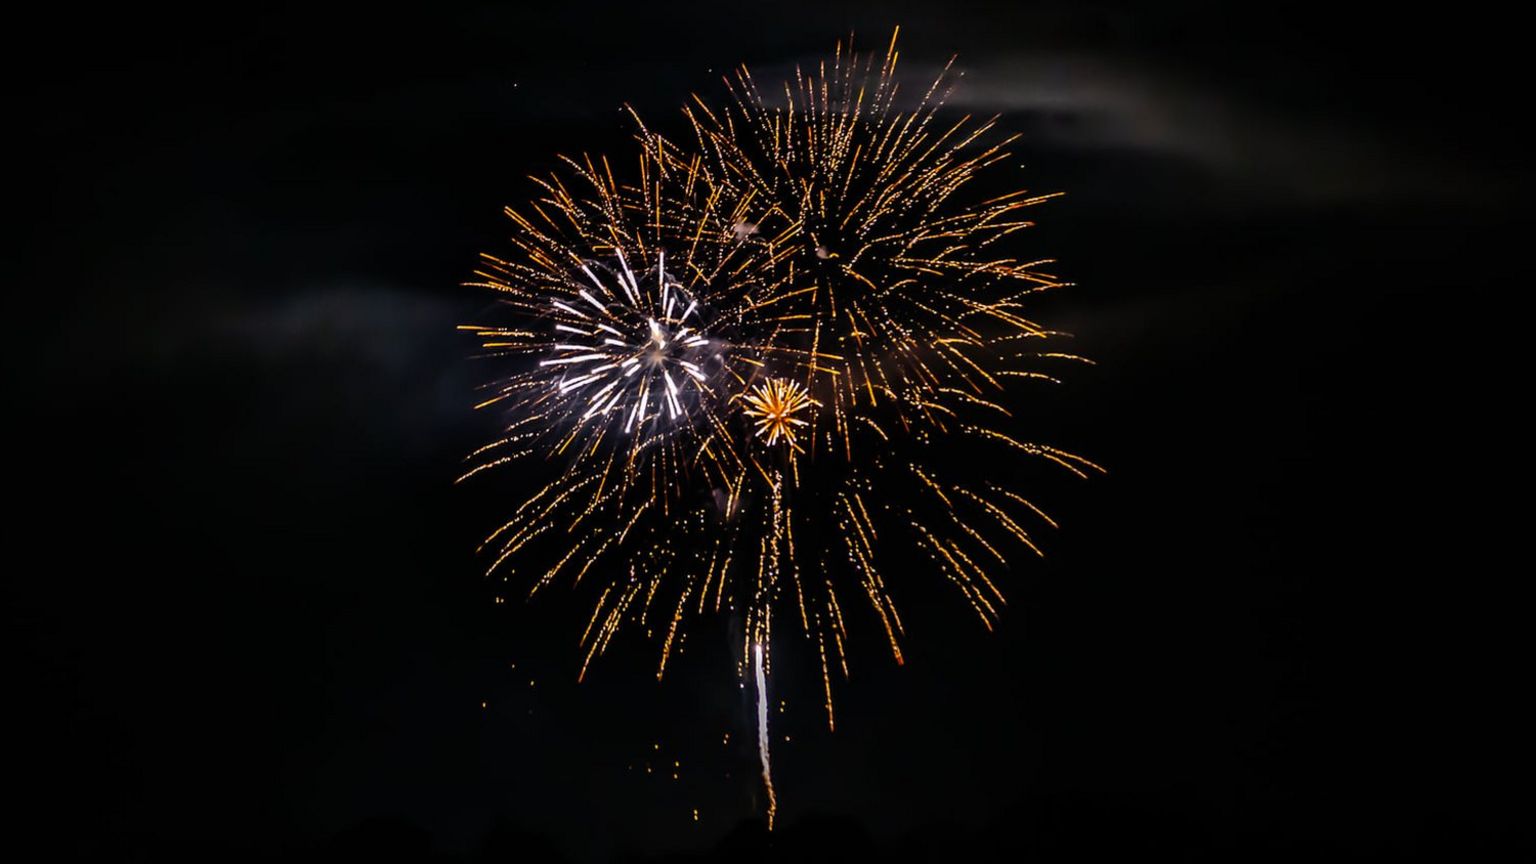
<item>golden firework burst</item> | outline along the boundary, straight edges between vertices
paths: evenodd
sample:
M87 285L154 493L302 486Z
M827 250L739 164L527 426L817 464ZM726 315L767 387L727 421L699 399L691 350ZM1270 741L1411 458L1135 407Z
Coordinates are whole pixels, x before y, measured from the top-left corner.
M796 382L775 378L754 386L744 397L747 405L743 410L749 417L753 417L757 436L767 435L767 443L772 446L782 437L795 451L800 449L795 440L797 427L808 425L807 421L795 415L818 403Z

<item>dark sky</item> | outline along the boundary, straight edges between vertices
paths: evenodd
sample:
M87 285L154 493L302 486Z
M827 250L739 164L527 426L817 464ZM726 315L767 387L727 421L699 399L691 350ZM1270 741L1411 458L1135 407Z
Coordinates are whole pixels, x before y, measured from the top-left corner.
M319 12L307 4L59 14L12 28L13 232L6 373L11 406L8 608L14 635L8 785L24 799L12 843L131 859L205 855L651 859L681 852L743 860L844 848L848 857L1093 859L1128 854L1235 860L1425 855L1531 842L1528 798L1496 791L1528 756L1511 703L1529 684L1507 587L1525 567L1500 563L1490 538L1516 526L1480 503L1510 494L1508 429L1488 406L1530 390L1494 383L1515 353L1507 306L1531 285L1518 254L1527 144L1509 132L1525 105L1519 33L1464 5L1421 18L1327 4L816 4L491 4ZM1036 310L1100 362L1040 405L1029 428L1110 467L1110 476L1044 494L1064 523L1042 563L1016 572L1002 628L989 634L920 569L897 575L913 634L901 669L863 629L833 735L822 724L811 665L783 664L775 753L783 830L761 836L749 705L729 665L730 622L701 622L665 683L654 681L654 645L631 635L578 687L576 640L588 606L557 594L495 607L472 549L518 492L514 477L473 489L451 487L461 458L494 428L469 408L484 370L453 325L484 316L489 299L458 284L509 233L499 208L524 199L557 152L629 152L623 101L682 138L678 105L743 60L764 78L822 55L848 30L875 46L899 23L909 71L961 57L956 110L1005 115L1031 188L1069 193L1042 210L1027 246L1077 285Z

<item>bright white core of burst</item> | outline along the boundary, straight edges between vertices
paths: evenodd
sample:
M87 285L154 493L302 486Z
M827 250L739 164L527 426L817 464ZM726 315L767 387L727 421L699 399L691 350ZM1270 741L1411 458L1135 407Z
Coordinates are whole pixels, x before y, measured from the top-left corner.
M660 290L641 286L620 252L619 259L624 271L616 276L617 290L605 285L589 267L581 267L598 294L580 287L575 294L593 310L552 298L557 339L552 349L559 355L539 362L541 367L564 367L554 386L560 395L576 401L582 421L595 416L623 415L626 433L663 416L674 420L683 414L682 388L691 387L702 394L708 379L694 359L710 342L697 330L696 301L684 302L681 290L666 279L664 252L658 260L656 283ZM647 412L653 404L659 407L654 415Z

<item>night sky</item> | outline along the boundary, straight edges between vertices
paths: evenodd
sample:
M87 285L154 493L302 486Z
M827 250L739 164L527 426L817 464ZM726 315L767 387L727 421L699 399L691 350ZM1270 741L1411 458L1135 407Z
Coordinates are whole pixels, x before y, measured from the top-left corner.
M1129 855L1222 860L1444 856L1532 843L1529 793L1503 793L1530 754L1515 705L1531 687L1518 604L1504 595L1526 577L1493 547L1521 526L1486 509L1518 494L1507 404L1528 401L1529 385L1495 383L1515 362L1513 301L1531 289L1518 221L1528 146L1509 132L1525 105L1521 33L1461 6L1418 20L1323 4L1239 10L1231 4L819 3L362 6L347 12L281 4L170 13L134 6L100 15L69 9L11 28L12 217L7 354L10 627L8 775L16 846L131 860L200 855L329 860L812 860L1094 860ZM988 634L944 581L919 565L888 575L908 620L907 665L897 667L860 609L835 734L825 731L815 663L792 638L776 649L778 831L763 835L750 697L732 670L733 621L700 620L664 683L654 680L656 645L631 631L576 685L588 601L555 591L497 606L473 548L519 498L517 477L454 488L462 457L497 428L470 408L488 369L455 324L487 320L492 298L459 284L511 231L502 215L562 153L632 153L624 102L678 140L689 93L720 95L720 73L743 61L764 81L826 54L848 31L873 48L899 23L906 71L932 70L956 53L967 77L950 104L1024 134L1006 181L1067 195L1040 208L1022 246L1076 286L1041 300L1033 317L1078 336L1073 349L1099 361L1032 405L1019 428L1105 464L1107 477L1029 487L1064 526L1010 576L1002 627Z

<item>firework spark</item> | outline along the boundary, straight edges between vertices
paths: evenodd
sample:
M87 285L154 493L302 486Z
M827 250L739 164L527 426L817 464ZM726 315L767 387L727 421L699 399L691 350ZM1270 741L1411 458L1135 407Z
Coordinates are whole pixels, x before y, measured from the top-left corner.
M536 180L543 192L524 212L512 210L514 256L486 258L479 285L492 289L517 319L511 326L471 326L490 356L521 365L491 387L480 407L506 409L503 435L474 453L463 480L496 466L521 464L534 489L483 545L494 558L488 573L507 581L525 566L530 595L562 576L579 586L591 575L595 601L582 636L581 678L627 622L657 635L661 678L690 618L725 611L743 617L737 670L751 669L757 685L760 756L771 824L776 803L768 761L766 677L776 613L790 614L819 656L827 725L834 729L833 678L848 675L848 594L863 595L898 664L906 629L884 572L925 557L990 630L1006 601L1000 584L1019 559L1042 554L1035 532L1057 524L1020 491L998 480L998 460L1026 457L1083 478L1103 468L1064 449L1020 437L1014 412L1034 388L1059 383L1054 367L1087 360L1053 346L1064 336L1025 315L1034 294L1066 285L1047 272L1051 260L1018 257L1012 249L1030 209L1054 196L1023 191L977 193L977 175L1008 158L1011 138L945 111L949 66L908 105L899 100L895 33L884 55L861 55L840 44L832 59L764 94L745 67L726 78L730 101L716 108L698 96L685 112L693 144L681 147L635 118L639 148L636 180L620 184L606 160L566 159L567 174Z

